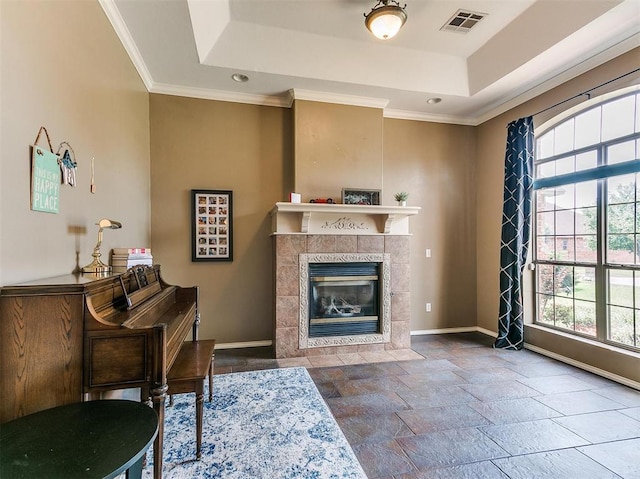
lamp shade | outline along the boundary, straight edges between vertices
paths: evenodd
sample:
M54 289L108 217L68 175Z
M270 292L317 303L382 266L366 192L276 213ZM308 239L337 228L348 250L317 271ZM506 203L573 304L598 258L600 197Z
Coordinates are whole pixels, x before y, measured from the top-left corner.
M386 40L394 37L406 21L407 17L406 12L398 4L390 5L388 1L380 1L378 6L374 7L368 15L365 15L365 24L368 30L375 36L380 39Z

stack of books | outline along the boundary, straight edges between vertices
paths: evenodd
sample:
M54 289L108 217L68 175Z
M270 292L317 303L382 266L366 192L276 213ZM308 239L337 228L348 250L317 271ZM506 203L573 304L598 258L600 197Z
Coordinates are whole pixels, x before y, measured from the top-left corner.
M153 265L153 259L150 248L112 248L111 265L114 272L123 272L132 267L138 265Z

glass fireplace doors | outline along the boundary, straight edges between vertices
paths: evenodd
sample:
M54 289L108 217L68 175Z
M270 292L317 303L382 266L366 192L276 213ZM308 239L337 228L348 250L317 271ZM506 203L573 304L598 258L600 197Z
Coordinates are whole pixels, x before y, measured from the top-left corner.
M380 333L379 290L379 263L309 263L309 337L342 336Z

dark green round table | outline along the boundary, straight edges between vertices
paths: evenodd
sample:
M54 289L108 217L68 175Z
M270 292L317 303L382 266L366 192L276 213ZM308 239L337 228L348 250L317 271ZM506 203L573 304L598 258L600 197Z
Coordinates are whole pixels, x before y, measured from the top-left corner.
M0 425L0 479L37 478L38 479L113 478L127 470L127 478L140 478L145 453L158 433L158 416L153 409L139 402L123 400L98 400L61 406L28 415Z

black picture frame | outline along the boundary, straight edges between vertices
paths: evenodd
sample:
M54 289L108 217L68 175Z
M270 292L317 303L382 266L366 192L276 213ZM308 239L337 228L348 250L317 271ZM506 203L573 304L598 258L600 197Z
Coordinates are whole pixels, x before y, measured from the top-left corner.
M229 190L212 190L192 189L191 194L192 244L192 262L202 262L233 261L233 192Z
M366 189L344 188L342 191L342 200L343 204L370 205L380 205L381 190L375 189Z

